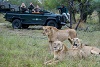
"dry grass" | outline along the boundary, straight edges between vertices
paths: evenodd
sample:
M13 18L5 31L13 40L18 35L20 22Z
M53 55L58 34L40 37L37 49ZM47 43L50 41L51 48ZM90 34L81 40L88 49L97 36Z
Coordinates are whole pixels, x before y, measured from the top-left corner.
M65 59L65 61L57 64L58 65L53 65L47 66L43 65L44 61L46 61L53 58L53 54L52 56L49 52L49 49L47 37L42 35L42 30L40 30L41 26L38 31L37 28L37 26L33 28L29 29L12 29L11 24L1 24L0 27L0 67L100 67L100 56L94 56L94 55L89 57L89 58L86 59L88 60L82 60L84 59L80 60L74 61L70 59ZM83 40L83 42L84 42L89 45L94 46L98 46L96 47L100 48L100 31L94 31L93 32L90 30L97 30L95 29L96 25L95 26L93 25L89 25L89 31L86 32L82 31L77 31L78 35L79 38ZM4 16L0 14L0 23L4 22L5 23L5 19L1 18ZM67 41L63 42L66 44L67 44L68 47L70 47L70 43ZM84 24L80 25L83 26L83 25ZM97 26L100 27L99 25ZM98 29L99 30L100 30L99 28Z
M5 23L6 22L4 18L3 19L4 15L2 14L0 14L0 23Z
M47 66L43 65L44 61L48 60L54 57L49 53L49 50L47 37L42 35L42 30L36 30L28 29L30 30L24 29L20 29L20 30L18 29L14 30L11 28L7 28L7 26L0 26L0 67L99 67L100 65L100 56L91 56L86 60L82 60L84 59L80 60L74 61L70 59L67 59L63 62L57 64L59 65L55 65ZM84 42L88 44L94 46L98 46L96 47L100 48L100 31L91 32L77 31L78 33L78 37L82 39L83 41ZM68 47L70 47L70 45L68 41L63 42L66 44L67 44Z

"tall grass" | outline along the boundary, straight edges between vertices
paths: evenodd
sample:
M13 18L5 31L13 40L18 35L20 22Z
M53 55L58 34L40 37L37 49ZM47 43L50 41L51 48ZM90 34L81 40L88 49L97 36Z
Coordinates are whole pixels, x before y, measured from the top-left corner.
M15 30L11 28L11 24L7 25L3 25L5 26L0 25L0 67L100 67L100 56L95 56L93 55L89 57L85 60L79 60L75 61L69 58L67 58L62 62L61 62L56 65L52 65L46 66L43 64L44 62L53 58L53 54L52 56L49 51L48 41L47 37L42 35L42 30L34 30L28 29L30 30L19 29L21 30L17 29ZM77 31L78 37L83 40L81 41L91 46L95 46L99 48L100 48L100 31L95 31L93 30L96 30L95 27L97 28L97 25L93 26L95 25L89 25L89 31L86 32L82 31ZM4 15L0 14L0 23L4 22L5 23L6 23L4 18L3 20L3 16ZM70 43L68 41L64 41L65 44L69 47L70 47ZM98 26L100 29L99 25ZM91 31L92 29L93 31ZM95 20L94 21L95 23Z
M49 52L49 49L47 37L42 35L42 30L14 30L10 28L5 28L5 27L0 29L0 67L100 67L100 56L94 56L94 55L89 57L87 60L82 60L84 59L80 60L74 61L70 59L66 59L65 61L61 62L56 65L52 65L46 66L43 64L44 62L53 58L53 54L52 56ZM94 46L98 46L96 47L100 48L100 31L90 32L77 31L78 33L78 37L82 39L83 41L84 42L88 44ZM68 45L66 46L70 46L70 45L68 41L63 42Z
M3 19L4 15L0 13L0 23L5 23L5 19L4 18Z

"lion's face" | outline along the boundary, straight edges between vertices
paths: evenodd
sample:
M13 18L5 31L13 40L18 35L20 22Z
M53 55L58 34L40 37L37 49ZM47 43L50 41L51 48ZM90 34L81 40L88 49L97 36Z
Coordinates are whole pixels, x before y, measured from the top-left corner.
M72 44L73 48L77 48L81 46L81 40L78 38L73 38L72 40Z
M49 26L43 26L43 35L47 35L51 34L51 28L53 27Z
M60 41L56 41L53 43L54 47L54 51L59 51L63 49L63 43Z

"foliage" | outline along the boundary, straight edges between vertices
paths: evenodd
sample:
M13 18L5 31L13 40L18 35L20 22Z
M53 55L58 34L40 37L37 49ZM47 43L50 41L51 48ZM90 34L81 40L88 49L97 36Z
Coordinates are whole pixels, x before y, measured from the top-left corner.
M65 6L68 1L66 0L58 0L60 1L56 0L46 0L44 1L45 7L49 7L47 8L51 9L58 8L56 7L62 5L60 4L65 4Z
M100 0L93 0L93 9L97 11L98 12L99 22L100 24Z
M56 0L18 0L16 3L16 0L9 0L10 3L11 1L11 3L19 5L23 2L27 5L29 5L30 2L33 2L34 5L37 5L38 4L44 7L44 8L53 9L62 4L67 5L65 6L70 6L68 5L69 1L72 1L70 0L58 0L60 1ZM100 3L100 1L98 0L88 0L90 3L94 3L92 4L93 6L91 7L96 6L94 7L99 7ZM78 3L79 6L78 2L81 3L85 4L87 1L87 0L73 0L74 2L74 6L75 8L76 10L77 6L76 8L75 5L76 7ZM86 9L88 9L87 7ZM40 4L40 2L41 2L41 3Z
M18 0L16 3L16 0L9 0L9 2L11 2L13 4L19 5L20 7L21 3L25 3L27 7L28 6L29 6L30 1L31 2L36 6L37 4L40 5L40 3L36 0Z
M87 16L92 14L95 9L98 13L99 19L100 19L100 0L17 0L19 1L13 0L9 0L9 2L13 3L11 4L16 4L20 6L23 1L26 5L28 7L30 2L32 2L36 7L37 3L41 8L51 10L56 10L56 8L62 4L63 4L68 8L70 13L73 13L70 15L73 15L72 18L73 23L76 22L76 17L75 16L76 14L80 14L80 18L77 19L81 19L86 21L87 20ZM73 1L73 6L69 5L69 1L70 2ZM100 20L98 21L100 22Z

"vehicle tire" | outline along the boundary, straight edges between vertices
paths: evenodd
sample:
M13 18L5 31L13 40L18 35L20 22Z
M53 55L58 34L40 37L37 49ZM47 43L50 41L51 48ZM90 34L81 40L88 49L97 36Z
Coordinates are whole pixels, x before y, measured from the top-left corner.
M55 22L57 21L51 20L47 22L47 26L52 26L58 28L58 24Z
M19 19L15 19L14 21L13 19L12 26L14 29L20 29L22 25L20 20Z
M5 6L3 5L1 5L1 9L5 9Z
M30 25L22 24L22 27L23 29L27 29L29 26Z
M58 29L61 29L62 27L62 25L60 25L59 24Z

